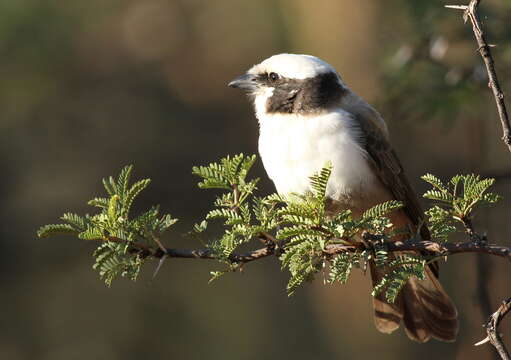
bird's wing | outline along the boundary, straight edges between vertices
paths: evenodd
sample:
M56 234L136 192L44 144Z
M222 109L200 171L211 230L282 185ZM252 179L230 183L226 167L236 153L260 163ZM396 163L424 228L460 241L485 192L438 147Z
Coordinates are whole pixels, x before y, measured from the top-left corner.
M395 199L403 202L404 206L403 210L416 229L420 226L420 234L423 239L430 239L429 229L423 224L424 218L424 214L416 195L404 173L403 168L395 152L392 148L386 136L378 125L379 118L379 114L375 112L367 112L355 115L359 123L365 139L365 149L369 156L369 160L373 167L379 179L393 195Z
M363 133L365 140L365 149L369 156L369 160L380 180L396 199L404 203L403 211L407 218L413 225L415 232L420 227L420 235L423 240L430 240L431 236L428 228L424 223L424 213L416 195L404 173L403 168L395 152L389 143L387 135L378 124L382 122L380 115L373 109L369 107L369 111L362 112L354 114L359 122L360 128ZM437 262L431 262L429 267L435 276L439 277L439 266Z
M437 280L439 273L439 265L436 261L429 264L425 271L426 280L422 281L411 279L405 286L401 295L394 304L388 304L381 294L377 295L373 300L376 327L383 332L391 332L398 327L402 317L408 336L420 342L426 342L430 336L448 341L455 339L458 330L457 313L456 308ZM429 230L423 222L424 214L417 198L405 175L401 164L388 139L383 121L378 113L368 106L359 111L354 113L365 141L365 148L368 158L378 177L395 199L404 202L403 213L397 216L405 222L412 222L415 232L420 226L420 236L425 240L430 240ZM371 271L374 285L379 282L384 271L371 265Z

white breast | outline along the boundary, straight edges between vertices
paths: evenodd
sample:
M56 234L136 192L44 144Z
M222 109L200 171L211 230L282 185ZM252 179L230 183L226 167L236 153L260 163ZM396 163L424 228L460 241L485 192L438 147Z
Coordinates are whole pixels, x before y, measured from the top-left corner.
M362 194L372 188L377 181L367 161L367 154L358 141L361 135L353 115L341 109L321 115L309 116L287 114L265 114L258 112L260 127L259 150L265 168L280 194L299 193L304 193L310 189L310 176L321 169L330 161L334 167L327 189L328 196L336 200L350 198L355 194Z

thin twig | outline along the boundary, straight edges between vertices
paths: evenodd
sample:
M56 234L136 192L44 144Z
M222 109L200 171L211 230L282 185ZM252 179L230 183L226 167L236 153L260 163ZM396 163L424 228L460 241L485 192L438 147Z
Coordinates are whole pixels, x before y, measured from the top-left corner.
M402 242L386 242L385 247L390 252L412 251L421 252L428 252L435 256L442 256L453 255L463 253L482 253L506 258L511 261L511 248L486 243L466 242L447 243L443 244L430 241L408 242ZM166 248L166 253L158 248L151 248L146 245L137 243L130 243L131 253L139 253L145 257L161 258L166 255L170 258L216 259L215 255L212 250L206 248L202 249L180 249ZM271 242L268 246L246 253L232 253L228 259L234 263L246 263L276 254L276 248ZM362 243L347 244L335 244L327 245L324 251L324 255L334 255L345 252L353 252L365 250L366 246ZM106 239L97 239L100 241L110 241L127 243L125 240L113 237L109 237ZM282 251L286 251L284 243Z
M478 346L488 342L489 342L493 345L500 356L504 360L511 360L509 353L504 344L498 331L498 327L501 321L511 309L511 298L507 298L501 305L496 312L491 315L488 321L485 325L487 337L474 345Z
M470 238L470 240L477 243L486 242L487 240L485 235L481 235L475 232L472 221L473 220L469 217L465 217L467 218L462 218L461 221L463 224L465 228L465 232L467 233Z
M163 250L160 248L154 248L144 244L138 243L129 243L129 252L132 253L138 254L143 257L150 257L160 259L164 257L171 258L209 259L213 260L217 258L212 250L207 248L199 249L180 249L166 248ZM252 251L247 253L241 254L234 253L229 256L229 260L234 263L244 263L253 261L273 254L275 249L275 245L271 244L269 246ZM110 236L106 238L96 239L98 241L107 241L125 244L129 242L120 238Z
M494 266L492 259L479 253L476 257L476 295L482 317L484 319L493 312L493 307L491 304L491 295L490 297L491 287L489 279L493 279L493 274L492 274ZM500 359L500 357L493 349L488 347L486 351L490 352L490 359ZM486 223L489 222L487 211L484 214L486 218Z
M503 132L502 139L507 146L509 151L511 152L511 136L510 123L504 99L505 96L500 87L496 72L493 58L490 49L492 46L487 43L478 13L478 7L481 1L482 0L471 0L467 6L463 5L446 5L445 7L464 11L463 16L464 21L466 22L470 19L472 26L474 35L476 39L478 46L477 50L480 54L485 64L487 73L489 78L489 86L492 90L495 100Z
M386 249L390 252L410 251L425 252L429 252L436 256L442 256L453 255L463 253L483 253L497 256L504 257L511 261L511 248L483 243L466 242L448 243L442 244L430 241L422 241L418 242L391 242L385 243ZM352 245L329 245L326 249L327 254L335 254L347 251L352 251L355 246L357 250L361 250L360 246Z
M239 214L239 205L240 207L239 201L240 195L240 191L237 184L233 184L232 187L232 191L234 200L233 201L233 205L231 208L232 211L234 211Z

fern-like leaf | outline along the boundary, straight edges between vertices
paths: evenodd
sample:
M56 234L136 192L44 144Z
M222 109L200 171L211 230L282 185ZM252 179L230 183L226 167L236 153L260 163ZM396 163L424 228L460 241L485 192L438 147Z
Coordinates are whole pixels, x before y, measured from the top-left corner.
M364 219L377 218L385 216L398 209L402 208L404 204L401 202L396 200L392 200L379 204L378 204L369 209L365 211L362 217Z
M328 162L319 172L310 177L310 181L313 191L314 195L321 198L325 197L328 183L330 177L333 169L332 163Z
M45 238L50 237L56 235L75 235L78 233L74 226L73 226L69 224L50 224L48 225L43 226L38 230L37 234L39 238Z

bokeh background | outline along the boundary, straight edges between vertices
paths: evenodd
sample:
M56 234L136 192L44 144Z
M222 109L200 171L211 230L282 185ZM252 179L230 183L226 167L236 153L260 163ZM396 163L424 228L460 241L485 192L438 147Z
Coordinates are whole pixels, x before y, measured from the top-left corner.
M205 213L214 195L198 190L190 166L214 161L225 154L257 152L257 123L245 98L225 84L254 64L277 52L313 53L334 65L352 89L377 106L390 126L393 142L418 193L427 187L418 178L427 171L446 179L458 173L473 172L497 177L496 189L505 199L491 210L480 211L476 226L496 243L510 245L511 174L510 155L500 140L500 126L470 27L463 25L460 13L442 8L448 2L432 0L274 0L242 1L158 0L4 0L0 2L0 164L1 171L0 236L0 358L5 359L329 359L493 359L490 346L476 348L471 345L484 336L481 324L502 299L511 295L507 261L471 254L452 256L442 270L442 281L459 308L461 325L459 340L451 345L432 341L424 346L410 342L401 330L390 336L377 333L372 322L369 280L357 271L347 286L325 286L320 278L289 299L285 292L287 275L272 258L247 265L243 274L229 274L212 285L206 284L215 265L209 261L168 260L154 281L150 276L156 264L149 264L136 284L122 278L108 290L91 268L93 244L71 238L36 239L37 227L55 221L64 211L91 212L85 201L102 192L100 178L117 173L125 164L135 164L135 176L153 178L136 208L140 210L156 203L182 220L165 240L166 246L195 247L201 245L182 236ZM508 0L482 2L482 16L490 42L498 44L494 52L505 92L511 89L511 4ZM274 191L259 162L253 175L262 177L261 194ZM508 342L511 331L510 320L501 327Z

